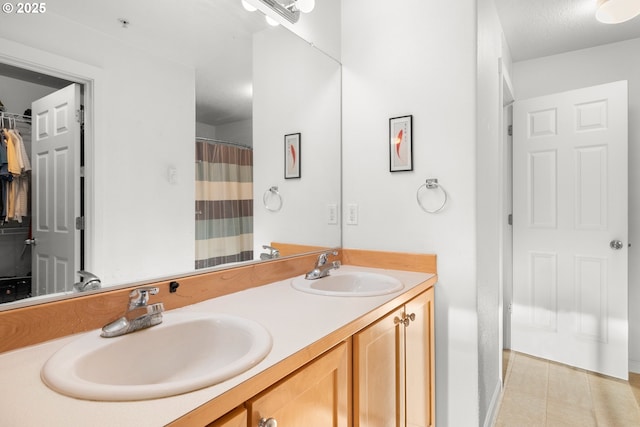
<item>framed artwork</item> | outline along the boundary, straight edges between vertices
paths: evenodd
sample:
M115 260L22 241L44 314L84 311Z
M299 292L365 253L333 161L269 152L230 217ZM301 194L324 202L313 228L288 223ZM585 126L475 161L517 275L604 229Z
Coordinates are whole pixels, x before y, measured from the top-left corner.
M409 171L413 170L412 151L412 115L408 115L389 119L389 144L390 172Z
M286 134L284 140L285 150L285 179L300 178L301 176L301 133Z

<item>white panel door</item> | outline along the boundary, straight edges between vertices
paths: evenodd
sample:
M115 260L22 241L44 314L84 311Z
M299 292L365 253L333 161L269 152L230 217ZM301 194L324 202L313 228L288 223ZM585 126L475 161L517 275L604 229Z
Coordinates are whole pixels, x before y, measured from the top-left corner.
M513 180L514 226L514 267L512 333L512 348L517 351L625 379L628 375L628 288L627 265L628 260L627 167L627 81L622 81L520 101L514 104Z
M32 209L33 215L32 230L34 239L32 269L32 292L33 296L72 290L79 257L79 233L75 228L75 218L80 215L79 192L80 142L80 85L73 84L32 103Z

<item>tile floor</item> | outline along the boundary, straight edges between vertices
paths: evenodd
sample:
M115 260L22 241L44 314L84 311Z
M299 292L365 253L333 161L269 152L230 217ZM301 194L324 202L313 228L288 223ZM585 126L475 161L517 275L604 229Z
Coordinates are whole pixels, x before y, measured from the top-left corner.
M564 365L506 350L504 356L505 376L505 388L495 427L539 427L563 426L578 427L640 427L640 374L631 374L629 382L618 380Z

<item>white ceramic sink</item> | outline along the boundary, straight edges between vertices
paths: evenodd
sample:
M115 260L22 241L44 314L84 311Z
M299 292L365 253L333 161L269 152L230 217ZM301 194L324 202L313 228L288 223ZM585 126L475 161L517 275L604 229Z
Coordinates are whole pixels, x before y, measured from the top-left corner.
M52 389L63 394L87 400L118 401L140 400L170 396L195 390L215 384L238 375L259 363L271 350L272 342L269 331L254 321L234 316L204 313L164 313L162 324L115 338L101 338L98 330L84 334L55 353L44 365L41 372L42 379Z
M396 278L382 274L369 272L333 270L329 276L323 278L312 280L308 280L303 276L296 277L292 281L293 288L304 292L322 295L333 296L373 296L389 294L403 289L404 285Z

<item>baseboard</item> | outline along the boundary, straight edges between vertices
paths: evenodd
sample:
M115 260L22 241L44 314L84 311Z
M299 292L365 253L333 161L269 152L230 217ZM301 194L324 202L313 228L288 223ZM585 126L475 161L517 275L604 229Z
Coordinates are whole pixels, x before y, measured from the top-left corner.
M502 384L500 380L497 381L488 410L482 427L490 427L494 425L497 417L501 399L502 395Z
M636 360L629 359L628 366L629 371L635 373L640 373L640 361Z

